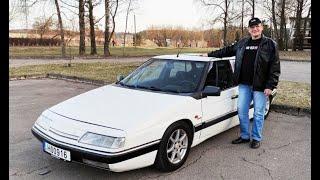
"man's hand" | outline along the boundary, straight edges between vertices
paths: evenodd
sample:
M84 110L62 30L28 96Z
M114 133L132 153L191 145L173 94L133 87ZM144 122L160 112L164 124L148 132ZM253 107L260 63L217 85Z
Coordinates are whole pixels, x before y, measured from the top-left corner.
M272 90L270 89L265 89L264 92L265 96L269 96L272 92Z

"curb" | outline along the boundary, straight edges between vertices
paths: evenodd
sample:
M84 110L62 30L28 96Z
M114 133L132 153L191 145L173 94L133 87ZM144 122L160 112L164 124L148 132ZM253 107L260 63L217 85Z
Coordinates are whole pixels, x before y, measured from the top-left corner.
M85 78L74 76L63 75L59 74L49 73L47 74L47 78L54 79L58 79L70 81L81 83L91 84L95 85L100 86L108 84L110 84L113 82L108 82L100 80L95 80L87 78Z
M291 106L286 105L272 104L271 105L270 109L273 111L285 114L293 115L296 116L311 115L311 109L309 108L303 108Z
M311 62L311 58L310 60L299 60L285 59L280 59L280 61L284 61L295 62Z
M31 76L27 76L13 77L8 80L12 81L17 80L36 79L42 79L46 78L53 79L57 79L69 81L73 82L90 84L98 86L101 86L113 83L114 82L108 82L100 80L96 80L74 76L63 75L59 74L49 73L45 75ZM309 108L303 108L291 106L276 104L271 104L270 109L272 111L278 112L284 114L292 115L297 116L302 116L307 115L307 116L311 115L311 109Z

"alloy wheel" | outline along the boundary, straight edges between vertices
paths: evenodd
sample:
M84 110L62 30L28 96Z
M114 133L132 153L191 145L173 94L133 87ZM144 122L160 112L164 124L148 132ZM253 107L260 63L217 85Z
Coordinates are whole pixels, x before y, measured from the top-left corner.
M182 129L177 129L171 134L167 144L167 157L170 162L174 164L176 164L180 162L184 157L186 154L188 146L188 137L186 132Z

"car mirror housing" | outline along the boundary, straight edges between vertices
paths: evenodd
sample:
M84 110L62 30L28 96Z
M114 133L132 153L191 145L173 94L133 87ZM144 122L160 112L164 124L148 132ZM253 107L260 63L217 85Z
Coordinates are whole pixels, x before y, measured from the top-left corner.
M203 97L212 96L220 96L221 91L220 88L221 87L213 86L206 86L203 91L202 94Z

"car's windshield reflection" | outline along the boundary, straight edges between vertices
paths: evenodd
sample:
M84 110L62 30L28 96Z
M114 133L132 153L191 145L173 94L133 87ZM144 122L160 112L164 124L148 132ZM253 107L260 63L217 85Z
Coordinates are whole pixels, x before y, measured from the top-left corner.
M145 89L153 91L169 92L178 93L191 93L196 91L200 83L201 77L205 68L206 62L193 61L183 60L159 59L152 59L137 69L124 79L117 83L123 86L130 88L141 89Z

